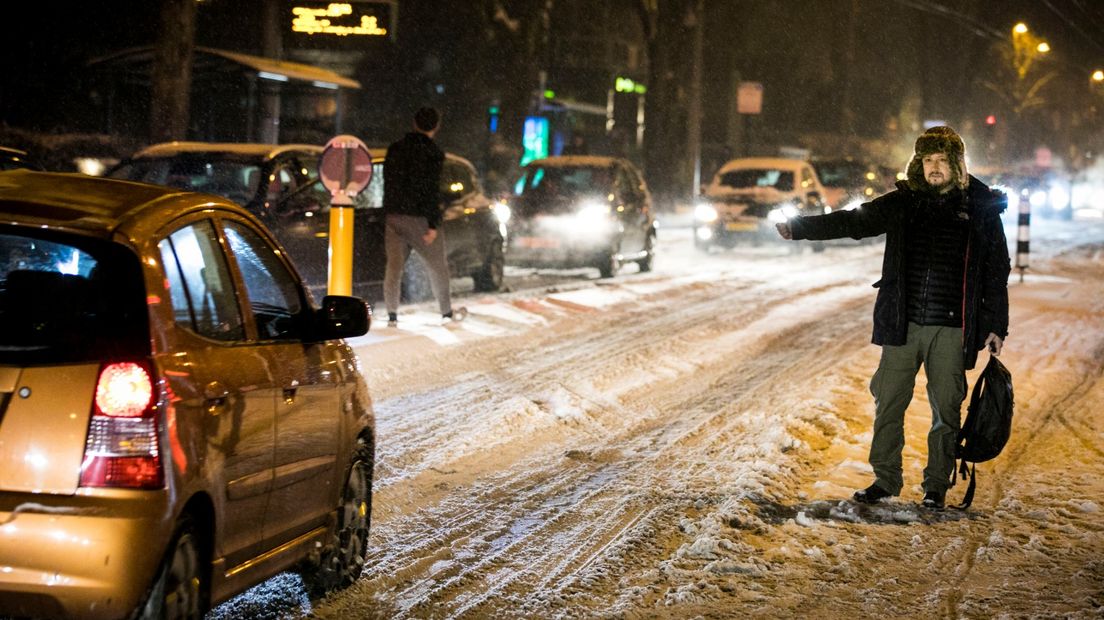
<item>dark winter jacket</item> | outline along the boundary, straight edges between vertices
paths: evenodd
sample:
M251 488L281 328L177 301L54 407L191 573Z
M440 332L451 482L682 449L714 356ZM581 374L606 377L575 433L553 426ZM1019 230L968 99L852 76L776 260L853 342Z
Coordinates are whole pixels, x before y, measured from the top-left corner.
M908 251L906 257L908 321L919 325L959 327L962 321L964 260L970 226L961 191L955 189L944 194L930 194L919 204L911 223L907 228L905 240Z
M826 215L795 218L789 222L794 239L822 240L849 237L859 239L884 233L886 237L881 279L873 285L878 289L874 310L873 343L879 345L904 345L907 337L907 276L908 230L922 201L930 198L929 194L913 190L904 182L898 182L897 189L853 210L838 211ZM1008 306L1007 283L1011 265L1000 215L1007 207L1007 198L970 175L964 201L971 223L964 258L962 329L964 362L966 370L974 367L978 353L990 332L1005 339L1008 329Z
M384 186L383 209L385 213L425 217L430 228L438 228L442 215L440 206L441 198L439 184L445 155L429 136L418 132L411 132L389 146L384 165Z

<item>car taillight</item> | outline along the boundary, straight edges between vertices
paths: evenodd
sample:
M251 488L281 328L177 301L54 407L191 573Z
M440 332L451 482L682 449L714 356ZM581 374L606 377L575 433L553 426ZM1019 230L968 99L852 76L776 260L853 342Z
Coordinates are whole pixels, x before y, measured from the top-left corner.
M156 419L152 405L154 388L152 378L144 366L131 362L108 364L102 368L97 383L92 415L81 468L80 485L84 487L105 487L150 489L163 487L163 474L158 444Z

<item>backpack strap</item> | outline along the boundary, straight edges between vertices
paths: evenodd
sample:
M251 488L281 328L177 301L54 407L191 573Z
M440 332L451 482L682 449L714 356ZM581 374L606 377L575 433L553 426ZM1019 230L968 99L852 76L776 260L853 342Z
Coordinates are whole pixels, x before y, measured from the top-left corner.
M967 470L967 464L964 459L961 463L960 473L965 480L968 470L970 481L965 494L961 503L954 507L961 510L969 508L973 501L976 485L976 462Z

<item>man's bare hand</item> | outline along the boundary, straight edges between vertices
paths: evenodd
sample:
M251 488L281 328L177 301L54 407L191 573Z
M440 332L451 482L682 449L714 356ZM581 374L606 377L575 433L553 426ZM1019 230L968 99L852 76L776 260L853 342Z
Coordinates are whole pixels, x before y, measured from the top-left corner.
M434 228L429 228L423 236L423 240L426 245L431 245L437 237L437 230Z
M792 240L793 237L791 229L788 223L784 222L776 223L776 228L781 237L787 240Z
M1003 340L994 333L990 333L985 341L985 345L993 355L998 356L1000 355L1003 345Z

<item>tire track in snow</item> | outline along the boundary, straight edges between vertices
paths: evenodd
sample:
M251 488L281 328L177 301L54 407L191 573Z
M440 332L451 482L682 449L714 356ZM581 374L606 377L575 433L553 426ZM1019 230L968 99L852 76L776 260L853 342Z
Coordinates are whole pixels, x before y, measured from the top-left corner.
M658 344L649 344L648 349L661 349L664 342L676 342L675 347L692 347L702 339L710 339L731 329L727 324L714 328L709 327L711 318L717 314L719 308L725 308L726 319L735 323L740 322L740 316L733 316L730 310L733 306L741 309L741 314L750 317L780 306L785 306L807 296L809 291L797 291L788 296L764 298L762 291L756 288L736 287L735 291L726 289L719 301L715 287L705 291L691 291L690 303L680 310L679 316L669 312L646 312L643 321L628 333L624 331L604 332L593 325L584 325L577 330L589 335L580 343L557 333L555 340L559 340L563 351L572 353L570 361L565 363L561 354L555 353L543 356L567 367L572 374L609 367L609 355L628 355L639 349L640 335L645 334L660 334L666 337ZM448 524L457 534L452 539L461 541L471 528L476 526L473 521L480 515L495 514L508 506L483 504L464 513L465 517ZM376 563L375 574L394 574L394 559L406 552L420 549L427 551L433 547L439 548L443 540L437 539L434 543L412 548L398 542L399 550L387 561ZM538 377L548 371L548 364L534 360L528 363L530 368L510 371L516 377L527 371L529 377ZM691 420L679 416L677 422L690 427L680 437L701 432L702 425L709 424L711 417L691 424ZM586 545L581 545L577 554L581 566L588 566L595 555L585 556ZM505 487L501 487L503 502L516 505L518 497ZM418 589L416 597L427 601L433 592L416 585L411 590ZM599 521L591 521L593 528L599 535L610 527ZM592 540L590 533L575 532L575 540ZM525 473L522 480L531 480L534 470L526 466L521 468ZM646 435L638 439L643 445L654 444L652 435ZM636 519L633 514L613 521L633 523ZM770 380L770 372L761 370L761 381ZM550 493L556 489L538 487L537 492ZM567 584L574 578L573 573L559 581ZM376 583L375 591L386 590L386 584ZM688 331L696 333L690 342L685 342ZM473 609L475 605L467 601L462 609ZM820 289L829 290L838 285L823 285ZM852 286L854 282L847 280L841 284L845 287ZM660 296L659 304L653 303L653 307L669 301ZM850 303L866 303L864 290L860 301ZM561 560L556 563L561 567L571 563ZM449 584L459 584L463 579L455 578ZM420 536L417 529L408 539ZM604 548L610 546L608 541L597 547ZM512 543L508 549L515 550L517 543ZM400 599L401 594L389 591ZM471 393L478 392L478 388L467 391ZM390 540L387 546L391 546L396 541ZM615 316L610 322L621 320ZM531 532L525 539L533 539ZM667 444L663 449L678 444ZM708 386L706 388L716 389L716 385ZM381 402L377 400L377 413ZM480 566L490 566L486 561ZM649 461L649 468L655 464ZM416 552L407 555L420 555ZM439 591L438 596L446 595Z
M591 563L597 552L591 552L579 568L552 579L562 566L576 562L589 548L585 545L580 545L563 556L542 554L513 561L514 565L525 563L525 568L509 572L504 579L498 572L487 575L481 587L473 587L464 582L464 599L458 608L448 610L445 617L458 617L475 610L479 616L507 613L518 602L517 597L526 593L550 590L552 594L559 593L579 580L581 570ZM701 441L704 429L715 424L728 414L707 403L697 402L704 398L699 391L693 390L693 398L677 421L664 429L665 442L656 446L650 436L639 437L628 451L638 455L635 465L625 468L618 480L609 479L609 483L599 491L614 496L608 500L617 503L626 488L645 488L658 464L669 451L684 452L688 444ZM798 351L767 345L767 349L774 349L780 361L743 366L736 373L727 368L720 368L721 382L710 376L710 389L725 392L743 390L743 395L734 399L732 408L737 409L747 401L753 400L781 375L815 369L823 362L819 355L824 349ZM571 510L587 512L577 519L590 525L570 533L569 539L576 541L593 541L594 531L600 533L609 529L601 517L605 510L595 493L571 503ZM654 515L655 508L640 507L617 515L617 521L627 521L630 526L640 521L645 510ZM442 612L442 604L449 599L446 589L453 583L446 583L435 598L433 610ZM524 543L543 550L546 546L536 541L518 539L517 544ZM496 608L503 594L509 595L507 609ZM527 538L532 538L544 532L542 528L527 533ZM609 548L614 539L610 539L597 546L601 549ZM852 330L854 336L866 328L857 325ZM665 527L662 523L650 523L650 527ZM517 549L512 546L507 550L516 554ZM757 362L761 362L764 356L756 356ZM598 505L586 506L588 500ZM557 525L554 519L548 525ZM482 608L490 604L491 610ZM505 557L500 554L493 559ZM616 488L610 488L616 482Z

